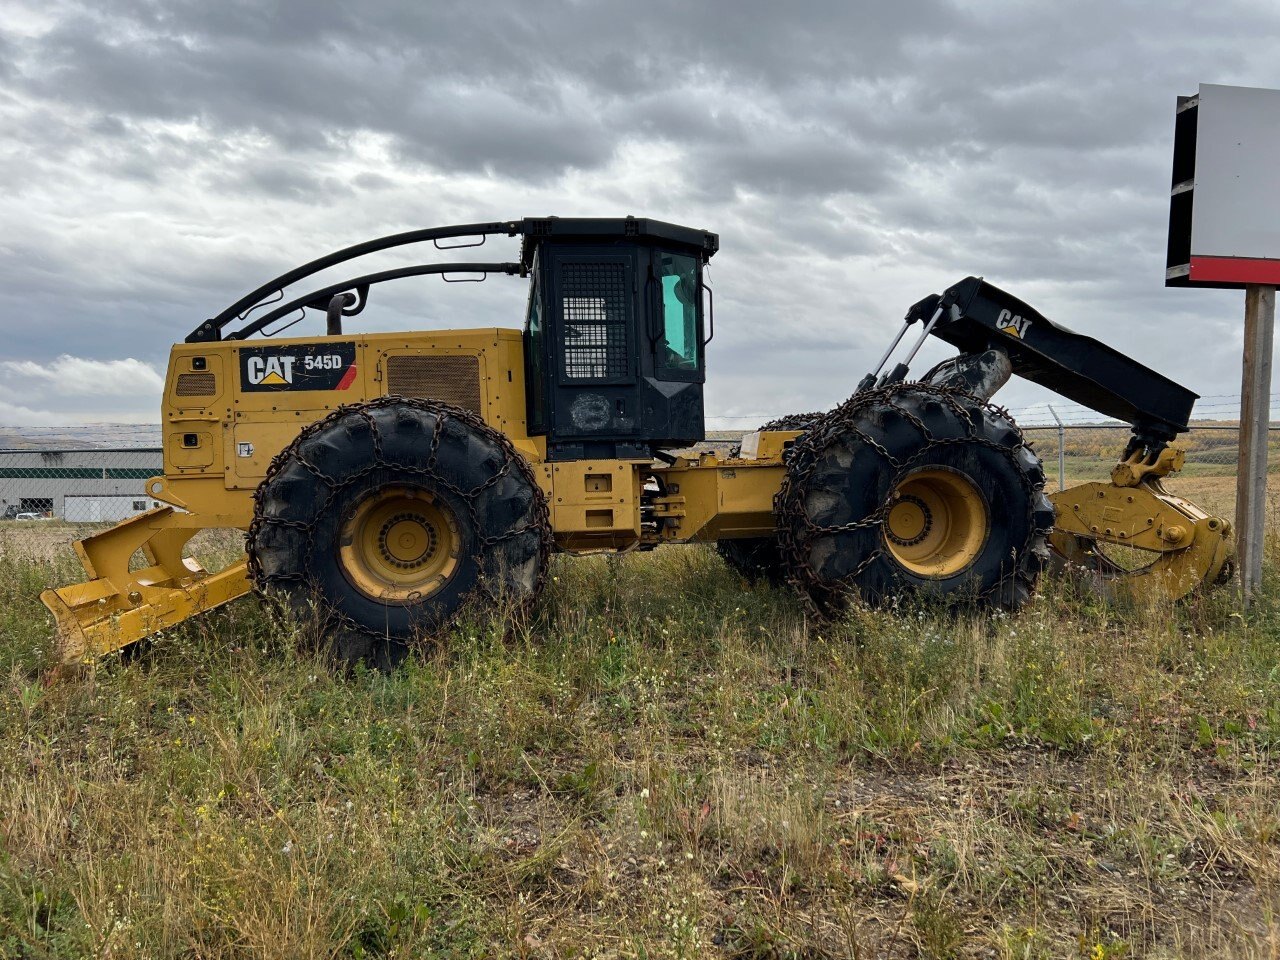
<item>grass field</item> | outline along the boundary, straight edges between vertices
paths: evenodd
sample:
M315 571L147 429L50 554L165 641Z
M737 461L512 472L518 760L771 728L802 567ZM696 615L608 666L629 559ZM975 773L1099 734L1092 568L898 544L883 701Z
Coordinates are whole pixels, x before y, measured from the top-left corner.
M172 632L125 661L112 659L83 677L44 686L50 629L37 592L75 576L55 529L38 551L0 542L0 957L1082 957L1275 957L1280 946L1280 615L1272 555L1266 597L1246 620L1222 593L1174 608L1110 609L1053 582L1020 614L948 617L928 609L852 612L840 623L815 624L788 593L745 585L704 548L670 548L638 556L557 560L546 598L531 620L518 624L466 623L396 675L337 674L249 599Z

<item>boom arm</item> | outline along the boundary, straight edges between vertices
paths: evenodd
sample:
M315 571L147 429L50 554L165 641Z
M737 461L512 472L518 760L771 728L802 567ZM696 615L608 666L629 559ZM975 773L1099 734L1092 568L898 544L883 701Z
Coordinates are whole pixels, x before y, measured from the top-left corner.
M995 348L1008 356L1013 372L1100 413L1132 424L1137 438L1160 448L1185 430L1198 395L1111 347L1056 324L1014 296L978 278L968 277L939 295L932 295L915 304L907 313L908 325L918 320L926 323L943 307L931 333L969 355Z

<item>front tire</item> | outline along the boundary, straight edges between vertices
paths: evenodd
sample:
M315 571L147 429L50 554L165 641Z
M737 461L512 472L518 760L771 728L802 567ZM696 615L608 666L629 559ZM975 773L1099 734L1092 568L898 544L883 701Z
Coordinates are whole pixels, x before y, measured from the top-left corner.
M255 588L278 597L301 618L317 615L329 650L343 661L365 660L385 669L403 659L416 639L441 632L470 601L528 603L541 589L552 541L546 503L530 467L504 436L467 411L436 401L392 398L344 407L307 428L276 457L257 493L247 546Z

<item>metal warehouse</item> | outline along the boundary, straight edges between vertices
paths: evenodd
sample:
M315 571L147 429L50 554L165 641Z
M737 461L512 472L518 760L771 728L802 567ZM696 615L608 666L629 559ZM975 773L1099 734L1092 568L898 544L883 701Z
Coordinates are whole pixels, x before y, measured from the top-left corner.
M0 514L7 520L23 513L37 513L75 520L81 517L67 517L68 497L76 514L96 514L104 519L114 519L151 508L156 505L145 493L145 481L163 472L162 451L158 449L80 449L76 450L40 450L0 451Z

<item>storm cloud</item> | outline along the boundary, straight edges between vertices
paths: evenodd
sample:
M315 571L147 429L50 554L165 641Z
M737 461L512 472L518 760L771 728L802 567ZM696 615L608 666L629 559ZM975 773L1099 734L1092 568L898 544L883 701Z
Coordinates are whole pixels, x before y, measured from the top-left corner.
M908 304L969 274L984 275L1067 325L1105 340L1209 397L1238 391L1241 297L1238 293L1164 290L1163 271L1174 101L1204 82L1274 86L1280 9L1244 3L953 3L575 2L196 2L4 0L0 34L0 280L4 295L3 417L151 418L168 344L270 275L341 245L416 226L542 215L646 215L716 230L723 245L711 268L717 292L717 336L709 355L708 410L725 426L838 403L879 355ZM420 278L378 290L360 328L402 329L519 324L525 292L518 280L455 288ZM134 361L136 377L94 377L74 361ZM1015 407L1043 399L1036 387L1011 385L1001 399ZM58 392L35 369L89 380Z

